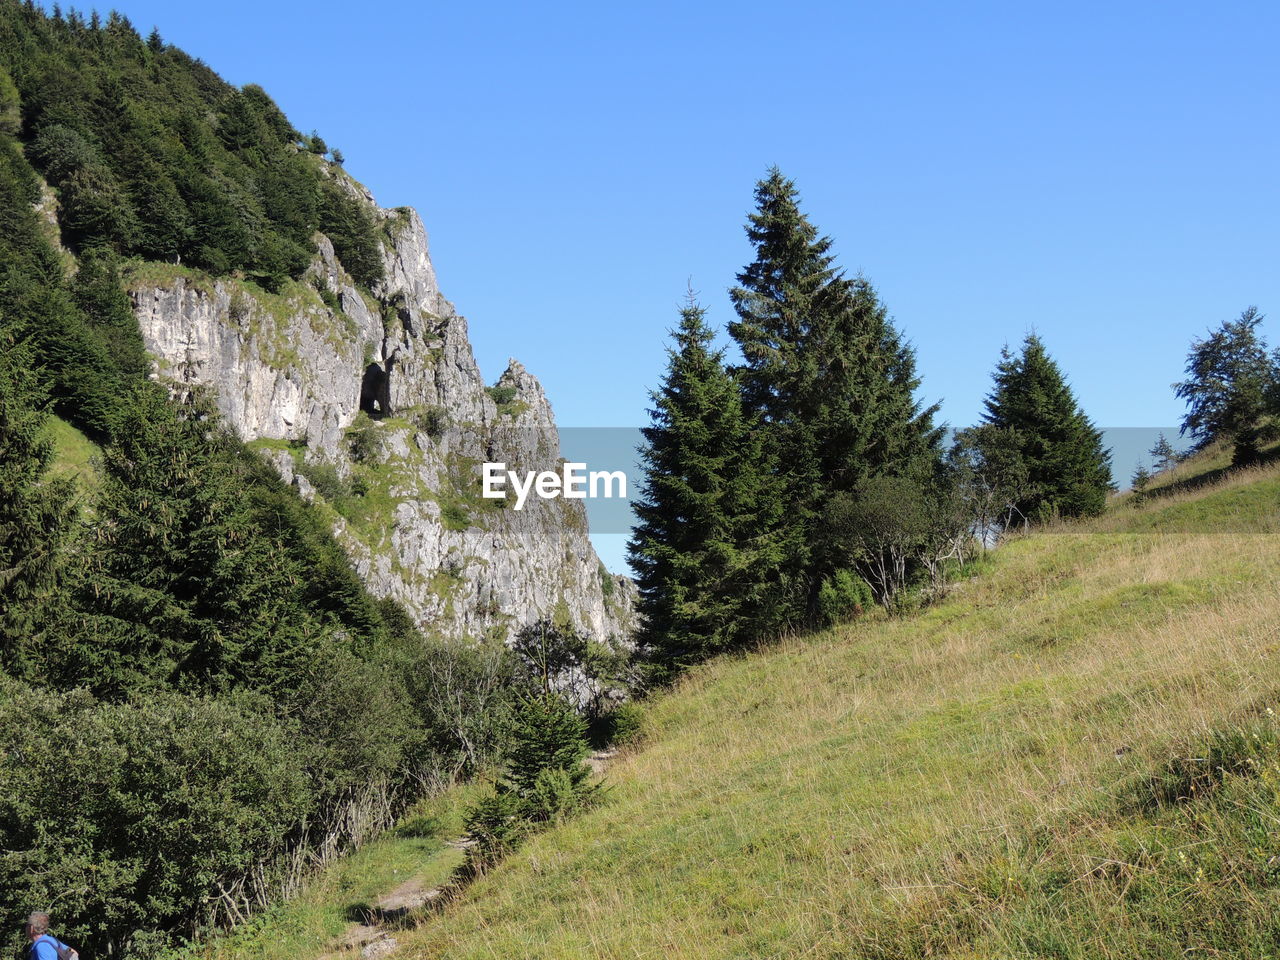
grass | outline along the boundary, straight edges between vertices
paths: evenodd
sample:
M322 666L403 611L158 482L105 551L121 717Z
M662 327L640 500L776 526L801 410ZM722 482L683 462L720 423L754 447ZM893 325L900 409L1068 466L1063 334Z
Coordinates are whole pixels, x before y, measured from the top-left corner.
M224 935L166 956L166 960L291 960L324 955L345 956L337 945L355 918L380 897L411 881L426 889L444 884L463 858L462 852L446 843L463 832L463 809L477 798L481 785L456 786L420 804L392 831L318 872L297 896L267 911L251 924Z
M52 414L46 419L45 434L53 443L54 457L51 467L51 473L60 476L69 476L79 481L82 487L89 490L97 489L99 481L94 462L101 454L100 448L82 432L66 421Z
M1233 444L1225 441L1216 441L1190 458L1168 469L1154 473L1146 491L1149 497L1160 497L1182 494L1218 484L1232 473ZM1265 461L1273 461L1280 456L1280 441L1264 442L1259 449ZM1127 490L1118 494L1113 498L1117 503L1131 501L1133 494Z
M469 889L458 903L402 939L402 956L454 958L1009 958L1271 957L1280 951L1280 733L1270 708L1280 712L1279 468L1229 474L1212 487L1191 485L1138 509L1122 505L1102 519L1020 538L997 550L982 576L959 583L947 599L917 615L896 619L880 616L705 665L645 706L645 747L614 764L607 804L538 837Z

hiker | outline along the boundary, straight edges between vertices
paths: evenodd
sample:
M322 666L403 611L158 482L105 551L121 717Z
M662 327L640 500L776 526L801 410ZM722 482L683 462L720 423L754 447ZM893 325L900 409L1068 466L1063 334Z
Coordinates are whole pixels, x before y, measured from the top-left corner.
M29 960L79 960L78 953L49 934L49 917L48 913L37 911L30 915L25 927L27 936L31 941Z

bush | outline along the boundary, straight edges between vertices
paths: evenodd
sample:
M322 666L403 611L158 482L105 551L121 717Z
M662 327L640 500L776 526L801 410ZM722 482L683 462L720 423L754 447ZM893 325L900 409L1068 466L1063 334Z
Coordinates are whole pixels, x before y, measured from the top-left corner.
M422 728L430 735L433 752L453 763L449 776L473 774L494 762L509 725L509 718L514 699L510 654L501 642L476 644L444 641L424 641L406 625L403 629L404 636L395 653L395 669L407 685L411 703Z
M492 386L485 389L490 397L498 407L505 407L510 405L514 402L517 392L516 388L512 386Z
M382 437L377 426L367 413L361 411L347 433L347 441L352 458L355 462L365 464L376 462L382 454L383 448Z
M443 505L441 509L441 516L446 529L456 532L466 531L471 525L471 516L465 507L455 502L450 502Z
M335 465L326 461L305 462L298 466L297 472L311 483L317 494L331 504L335 504L351 495L350 486L339 474Z
M444 434L448 422L447 413L443 407L432 405L416 411L413 415L412 422L417 429L433 439L437 439Z
M552 768L540 771L524 799L525 815L530 821L538 823L558 823L575 813L590 801L590 790L583 790L583 784L576 782L574 774L567 770L558 768Z
M57 903L60 932L86 955L134 954L136 932L148 929L191 930L229 902L257 867L278 857L312 808L312 797L288 728L266 714L270 703L241 697L215 699L157 692L122 704L101 704L84 692L60 694L0 679L0 734L6 746L0 761L0 894L6 930L15 930L30 906Z
M608 724L608 740L612 745L620 747L640 742L644 735L644 712L640 705L631 700L617 705L606 717Z
M874 601L871 589L863 579L847 569L842 569L822 582L817 599L817 619L821 625L827 626L859 614Z
M473 876L482 873L494 865L514 849L528 832L529 824L522 801L516 795L506 791L499 790L484 797L467 811L465 819L466 832L473 844L469 849L462 872Z
M320 286L317 291L322 302L333 312L337 313L341 311L341 307L340 302L336 294L326 286Z

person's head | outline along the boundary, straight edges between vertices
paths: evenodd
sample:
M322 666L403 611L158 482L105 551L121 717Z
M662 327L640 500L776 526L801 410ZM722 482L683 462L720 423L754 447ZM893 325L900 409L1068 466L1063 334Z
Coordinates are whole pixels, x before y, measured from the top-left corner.
M29 939L34 940L48 932L49 926L49 915L44 912L39 911L31 913L26 923L26 931Z

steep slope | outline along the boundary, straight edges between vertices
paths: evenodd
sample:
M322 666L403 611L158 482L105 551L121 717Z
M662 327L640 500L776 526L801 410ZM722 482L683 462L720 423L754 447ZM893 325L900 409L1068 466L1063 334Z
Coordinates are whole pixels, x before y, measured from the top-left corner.
M1273 955L1280 920L1275 823L1280 812L1280 674L1275 665L1280 639L1280 469L1229 476L1225 483L1078 526L1032 535L1001 548L981 575L958 585L946 602L905 619L871 619L699 669L648 708L648 743L610 770L612 793L598 810L537 838L404 942L404 957L872 957L1063 958Z
M157 374L181 388L208 388L241 437L257 447L308 495L333 508L336 532L374 594L396 598L429 631L448 636L503 635L541 616L569 622L601 639L624 639L630 631L631 581L607 574L591 547L581 501L531 499L520 512L480 497L479 463L504 460L514 470L554 469L560 461L559 438L550 406L538 381L514 360L493 388L486 388L468 341L467 322L438 290L423 222L411 208L380 209L371 195L334 164L320 168L371 213L382 229L382 276L366 293L348 276L325 235L316 234L317 255L301 281L287 281L276 294L237 278L216 279L178 265L135 263L127 282L148 351L157 359Z
M21 290L6 281L7 307L41 356L54 411L96 441L106 441L151 353L158 376L183 389L207 388L242 439L262 449L305 493L333 511L334 527L374 593L401 600L425 629L447 636L504 635L537 616L571 622L603 640L629 633L630 583L605 573L589 544L582 504L562 501L505 515L479 497L478 463L499 458L528 470L554 467L560 455L554 419L539 383L514 362L495 387L486 388L472 354L465 321L439 291L421 219L410 209L382 210L319 135L297 131L266 91L254 84L235 87L153 31L145 40L118 11L103 15L0 0L0 179L10 215L4 225L9 265L21 260ZM23 290L65 288L38 318L23 318ZM144 342L139 341L115 284L124 273Z

